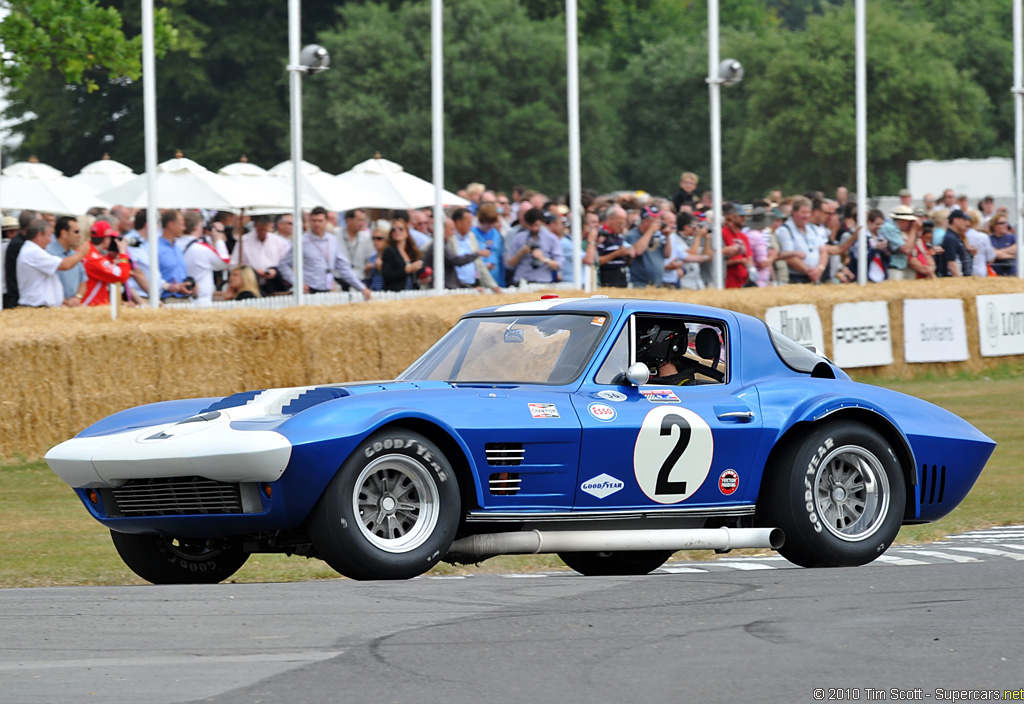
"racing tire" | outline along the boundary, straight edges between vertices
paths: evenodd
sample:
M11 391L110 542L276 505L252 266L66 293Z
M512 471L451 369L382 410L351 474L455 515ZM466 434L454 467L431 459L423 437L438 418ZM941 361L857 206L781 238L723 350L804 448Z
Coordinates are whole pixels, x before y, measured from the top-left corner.
M250 555L243 551L241 539L180 539L152 534L131 534L111 531L111 538L122 561L139 577L154 584L216 584L232 576L244 565Z
M758 507L759 522L763 525L782 528L786 541L778 551L791 562L804 567L838 567L859 566L873 561L891 545L902 524L906 501L905 480L900 464L887 441L878 432L863 424L851 421L835 421L814 429L807 438L789 448L771 468Z
M357 580L409 579L428 571L444 557L453 541L459 524L461 501L458 483L452 467L436 445L420 434L401 428L376 433L357 447L329 484L310 516L307 526L318 556L342 575Z
M639 551L574 552L558 553L559 558L572 569L585 576L609 576L642 575L647 574L661 566L672 556L673 551L657 550Z

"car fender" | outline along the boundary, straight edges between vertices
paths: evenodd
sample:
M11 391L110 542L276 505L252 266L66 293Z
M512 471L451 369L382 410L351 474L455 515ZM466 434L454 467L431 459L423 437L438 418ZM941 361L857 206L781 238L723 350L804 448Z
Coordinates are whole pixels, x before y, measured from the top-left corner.
M400 405L397 398L382 404L375 394L332 400L312 407L276 426L275 430L288 439L293 447L292 458L281 479L289 499L289 515L305 517L319 499L328 484L359 445L381 428L404 423L430 424L446 434L459 448L474 484L473 491L478 502L483 502L482 488L476 478L476 466L468 446L457 430L437 414L426 412L411 405Z

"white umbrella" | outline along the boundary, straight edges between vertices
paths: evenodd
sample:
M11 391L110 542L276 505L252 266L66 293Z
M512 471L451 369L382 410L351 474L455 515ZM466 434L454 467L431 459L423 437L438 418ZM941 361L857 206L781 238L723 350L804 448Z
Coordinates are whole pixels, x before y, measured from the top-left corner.
M376 195L375 201L363 204L367 208L396 209L405 210L433 206L435 199L435 192L433 184L405 171L401 165L382 158L378 155L357 165L335 178L347 184L360 186ZM468 201L448 191L443 191L443 203L448 206L467 206Z
M241 186L231 179L214 173L193 161L180 155L157 166L157 208L191 208L217 210L236 210L258 204ZM145 208L148 204L147 179L144 173L121 185L100 193L100 197L110 202L133 208Z
M59 215L82 215L95 206L109 206L109 202L98 195L95 189L64 176L61 171L42 163L31 161L16 163L5 169L0 177L0 207L10 209L32 210Z
M77 174L71 177L73 181L84 183L99 192L107 190L131 180L135 174L131 168L119 162L110 159L109 154L104 154L102 159L88 164Z
M291 181L283 179L252 163L243 156L241 160L225 166L218 170L219 174L228 177L243 187L252 199L259 201L261 205L246 209L251 214L268 214L289 212L293 209ZM302 199L303 209L309 209L322 204L304 190Z
M369 204L377 196L356 184L344 183L312 164L302 160L301 165L303 203L312 202L333 211L345 211L360 207L375 207ZM292 178L291 160L282 162L270 169L271 176L282 180L286 185L291 202Z

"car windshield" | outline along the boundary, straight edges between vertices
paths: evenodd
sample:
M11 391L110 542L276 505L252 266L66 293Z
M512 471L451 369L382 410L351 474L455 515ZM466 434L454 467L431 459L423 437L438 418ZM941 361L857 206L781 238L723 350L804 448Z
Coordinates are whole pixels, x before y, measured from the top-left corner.
M601 314L535 314L531 315L500 315L464 318L455 327L397 378L401 380L434 380L468 383L518 383L563 384L573 381L583 371L608 325L608 316Z

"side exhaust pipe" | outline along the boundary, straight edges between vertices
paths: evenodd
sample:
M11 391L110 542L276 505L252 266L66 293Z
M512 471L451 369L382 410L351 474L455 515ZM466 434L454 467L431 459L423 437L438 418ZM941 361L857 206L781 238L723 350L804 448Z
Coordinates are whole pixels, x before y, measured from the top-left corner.
M543 553L666 550L690 550L709 549L723 551L742 548L777 549L784 544L784 532L778 528L733 528L722 527L710 529L657 529L635 530L565 531L526 531L473 535L454 541L448 554L475 556L492 556L504 554L539 554Z

